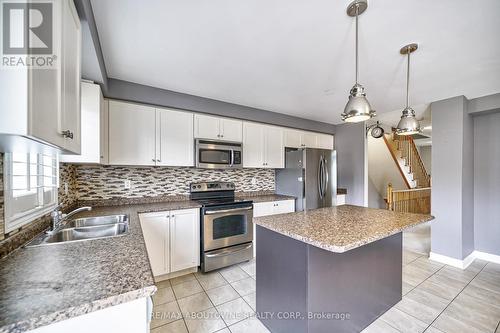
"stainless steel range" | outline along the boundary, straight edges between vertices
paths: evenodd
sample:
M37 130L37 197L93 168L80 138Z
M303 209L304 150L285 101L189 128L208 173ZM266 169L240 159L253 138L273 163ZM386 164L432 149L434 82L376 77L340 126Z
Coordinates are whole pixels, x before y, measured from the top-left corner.
M201 271L206 272L238 263L250 260L253 256L253 203L249 200L236 199L234 194L235 188L234 183L228 182L201 182L190 184L190 198L198 202L202 205L200 226L201 234Z

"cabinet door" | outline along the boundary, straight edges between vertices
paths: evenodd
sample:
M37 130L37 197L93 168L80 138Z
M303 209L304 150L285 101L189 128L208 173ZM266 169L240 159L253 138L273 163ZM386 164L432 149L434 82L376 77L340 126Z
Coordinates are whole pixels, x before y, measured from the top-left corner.
M251 167L260 168L265 166L264 161L264 125L256 124L257 123L243 122L243 167Z
M62 81L61 122L63 131L70 131L71 137L65 139L64 148L77 154L81 153L81 124L80 101L81 65L81 33L80 20L72 1L66 0L62 2L63 13L62 17L63 21L62 38L62 59L61 64L63 77Z
M301 142L303 147L312 148L317 148L317 135L316 133L308 132L302 132L302 138Z
M149 259L154 276L166 274L170 272L170 255L169 246L170 239L169 235L170 231L169 226L169 212L161 212L157 213L140 214L140 220L143 234Z
M275 127L271 126L266 126L265 131L265 167L270 168L284 168L284 155L283 136L283 132L282 128Z
M273 206L274 214L280 214L294 212L295 210L295 201L293 200L283 200L281 201L276 201Z
M184 210L171 211L170 218L170 244L171 272L177 271L193 267L197 267L199 264L199 251L200 237L199 228L200 222L199 213L199 209L190 209Z
M242 142L242 121L224 118L220 118L220 131L221 139L227 141L238 142Z
M81 82L81 151L80 155L61 155L61 162L78 163L93 163L98 164L101 160L101 155L100 151L101 145L100 139L101 135L101 114L103 101L100 86L96 84L85 82Z
M323 134L318 134L317 137L317 144L318 148L325 149L333 150L334 144L334 139L333 135Z
M102 98L102 92L101 95L101 106L100 129L100 164L108 164L109 162L109 105L109 101Z
M211 139L216 140L220 140L219 118L217 117L195 114L194 116L194 120L195 138Z
M257 203L253 203L253 216L256 217L272 215L274 212L274 202L261 202Z
M159 140L158 144L159 152L157 165L180 166L194 166L194 148L193 125L193 115L192 113L161 109L157 109L157 121L159 121Z
M284 145L285 147L296 148L301 148L301 138L302 132L297 130L285 129L284 132Z
M155 165L156 158L155 153L156 134L155 133L155 108L128 103L113 101L109 101L109 164L122 165Z

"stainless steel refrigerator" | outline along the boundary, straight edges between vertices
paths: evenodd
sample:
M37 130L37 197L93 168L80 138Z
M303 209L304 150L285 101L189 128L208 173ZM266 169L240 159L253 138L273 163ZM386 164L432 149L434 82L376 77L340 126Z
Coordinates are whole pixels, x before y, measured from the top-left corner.
M280 194L296 196L296 211L300 211L325 207L336 206L337 179L336 170L336 151L321 149L304 148L306 149L285 148L285 168L276 170L275 176L276 184L276 193Z

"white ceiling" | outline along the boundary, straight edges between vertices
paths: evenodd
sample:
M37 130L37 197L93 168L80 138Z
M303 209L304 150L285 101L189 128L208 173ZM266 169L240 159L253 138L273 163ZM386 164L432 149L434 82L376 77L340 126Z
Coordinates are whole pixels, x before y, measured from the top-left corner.
M340 123L340 115L347 100L348 92L354 82L354 20L344 13L350 1L328 0L168 0L91 0L109 77L244 105L330 123ZM360 18L360 81L364 86L372 106L379 114L401 109L404 102L405 58L399 54L399 48L410 42L419 42L419 48L412 58L412 104L417 105L459 95L473 98L500 92L500 45L498 37L500 30L500 0L471 0L374 0L369 2L369 8Z

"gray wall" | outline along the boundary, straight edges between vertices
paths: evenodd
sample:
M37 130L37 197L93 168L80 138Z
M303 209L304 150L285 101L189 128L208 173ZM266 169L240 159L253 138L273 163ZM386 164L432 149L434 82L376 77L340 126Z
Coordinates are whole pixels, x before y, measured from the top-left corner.
M433 177L432 192L432 214L437 218L432 222L431 247L432 252L461 260L471 253L474 247L473 212L473 188L472 184L473 166L473 119L467 112L467 100L462 96L431 103L433 133L432 160L432 169L431 173Z
M244 106L177 92L152 87L115 79L108 79L108 90L105 96L110 98L175 108L247 120L267 123L276 125L321 132L331 134L335 132L335 125L291 116L279 113Z
M500 113L478 116L474 118L474 214L475 227L474 229L475 247L476 250L496 255L500 255L500 130Z
M337 187L347 189L346 203L355 205L364 206L368 204L367 199L367 192L368 188L367 179L367 166L366 147L365 124L364 123L336 125L335 148L337 151Z

